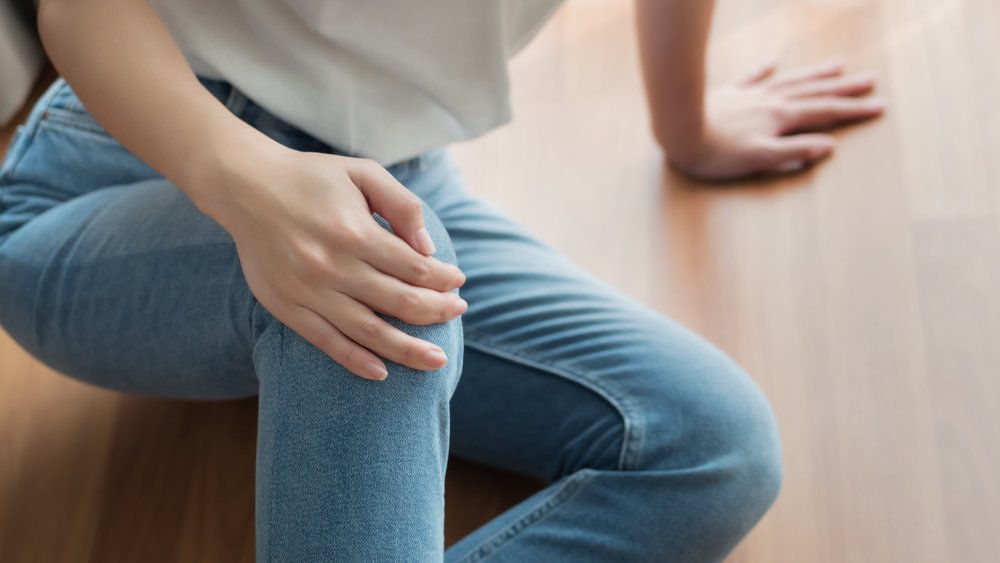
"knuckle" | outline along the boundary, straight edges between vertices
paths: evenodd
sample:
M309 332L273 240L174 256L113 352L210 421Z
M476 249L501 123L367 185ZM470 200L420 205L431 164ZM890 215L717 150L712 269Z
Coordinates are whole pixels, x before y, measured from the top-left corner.
M299 248L296 263L296 271L301 279L308 282L315 281L324 277L330 271L330 266L328 258L325 252L320 248L312 246Z
M397 298L397 306L400 314L411 316L417 313L421 308L421 300L417 292L411 289L407 289L400 292Z
M328 353L333 353L336 347L337 339L336 329L329 325L325 325L314 329L309 336L308 340L314 344L318 348Z
M358 358L360 350L358 346L353 345L348 347L347 351L342 356L340 362L343 366L348 367L354 364L358 363L359 358Z
M838 117L847 115L848 116L852 116L864 108L865 102L860 100L837 100L833 107L833 111Z
M769 166L779 164L782 160L784 155L778 147L771 145L764 145L766 146L760 147L757 158L763 164Z
M279 308L288 315L296 315L298 312L295 306L301 301L301 297L308 286L300 280L290 277L286 283L275 284L268 297L273 303L276 308Z
M358 326L358 332L361 337L368 340L378 340L382 336L383 330L381 320L377 317L370 315L362 319Z
M410 272L413 279L418 282L424 282L428 281L432 274L432 268L429 257L421 257L414 260L410 263Z
M410 338L405 345L404 356L410 362L416 365L423 364L423 347L416 339Z
M438 310L438 322L445 322L451 319L453 316L451 312L452 310L452 301L445 298L442 303Z
M368 179L373 180L378 178L378 177L384 169L379 163L372 159L368 158L359 158L358 166L361 171Z
M774 119L780 122L784 122L791 121L795 116L794 111L786 101L782 100L777 100L770 103L770 107L768 109Z
M844 112L843 108L835 105L832 105L817 111L817 120L821 122L829 122L838 119Z
M414 217L421 217L423 212L423 204L417 197L408 192L404 198L401 205L403 211L408 214Z
M333 229L333 235L340 245L351 248L356 248L364 246L369 238L366 230L356 223L351 221L344 221L337 224Z
M784 93L785 100L800 100L815 95L819 93L819 89L813 85L800 85L800 86L788 88Z

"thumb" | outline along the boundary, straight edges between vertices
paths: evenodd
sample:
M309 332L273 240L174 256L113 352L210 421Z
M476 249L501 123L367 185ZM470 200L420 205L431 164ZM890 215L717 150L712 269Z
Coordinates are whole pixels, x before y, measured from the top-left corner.
M823 134L801 134L774 138L770 153L772 171L779 172L786 172L793 171L803 168L807 165L827 157L833 152L835 143L832 136Z
M435 253L435 246L424 224L423 205L419 198L395 179L387 170L376 162L358 158L356 163L348 169L351 179L363 194L368 202L370 208L389 221L395 234L405 241L418 252L427 255Z

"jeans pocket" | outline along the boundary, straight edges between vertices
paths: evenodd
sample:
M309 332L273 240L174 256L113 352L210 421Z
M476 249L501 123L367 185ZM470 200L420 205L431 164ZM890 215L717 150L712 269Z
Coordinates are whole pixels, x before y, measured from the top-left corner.
M61 76L38 101L24 126L23 132L8 159L1 185L8 186L17 185L20 192L42 193L55 201L66 200L100 188L132 183L160 175L115 140L88 112Z
M63 128L89 135L100 141L116 143L113 137L93 118L87 113L82 113L56 108L49 108L42 117L39 126L53 128Z
M53 86L54 90L53 94L40 117L39 125L45 127L65 128L89 134L101 140L115 142L109 133L96 121L63 78L59 76Z

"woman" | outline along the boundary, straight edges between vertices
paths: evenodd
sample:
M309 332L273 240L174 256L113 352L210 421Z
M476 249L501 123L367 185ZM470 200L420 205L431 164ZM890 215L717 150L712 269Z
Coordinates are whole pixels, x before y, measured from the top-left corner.
M764 514L780 489L780 447L771 409L755 384L737 365L701 338L591 277L486 203L468 195L444 145L494 128L509 118L506 60L538 30L557 1L407 1L285 0L251 3L234 0L42 0L38 24L47 52L61 74L20 128L0 171L0 324L40 361L77 379L120 391L191 399L225 399L259 395L256 526L259 561L716 561L722 559ZM877 114L879 105L851 97L872 88L866 76L844 77L835 65L774 77L769 64L703 102L705 49L712 2L639 0L641 50L656 135L674 166L697 178L722 179L801 166L830 154L831 138L817 134L783 135ZM444 478L448 453L541 479L550 485L444 551Z

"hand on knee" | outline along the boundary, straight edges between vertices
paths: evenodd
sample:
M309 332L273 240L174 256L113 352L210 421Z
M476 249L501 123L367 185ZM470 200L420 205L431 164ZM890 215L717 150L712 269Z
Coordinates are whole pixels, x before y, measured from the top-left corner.
M444 227L426 204L410 194L421 217L420 222L434 254L427 255L417 252L396 235L388 220L375 213L363 227L355 225L355 229L339 239L332 239L329 248L319 248L289 257L283 248L271 247L272 242L261 239L254 244L273 250L273 256L285 256L276 266L268 266L272 273L284 272L282 285L254 288L253 275L245 278L255 308L254 339L258 339L272 320L278 320L352 373L367 379L384 380L393 365L424 371L442 369L457 352L452 344L454 328L432 328L453 323L468 307L456 291L465 279L456 266L455 253ZM241 258L244 271L255 268Z

